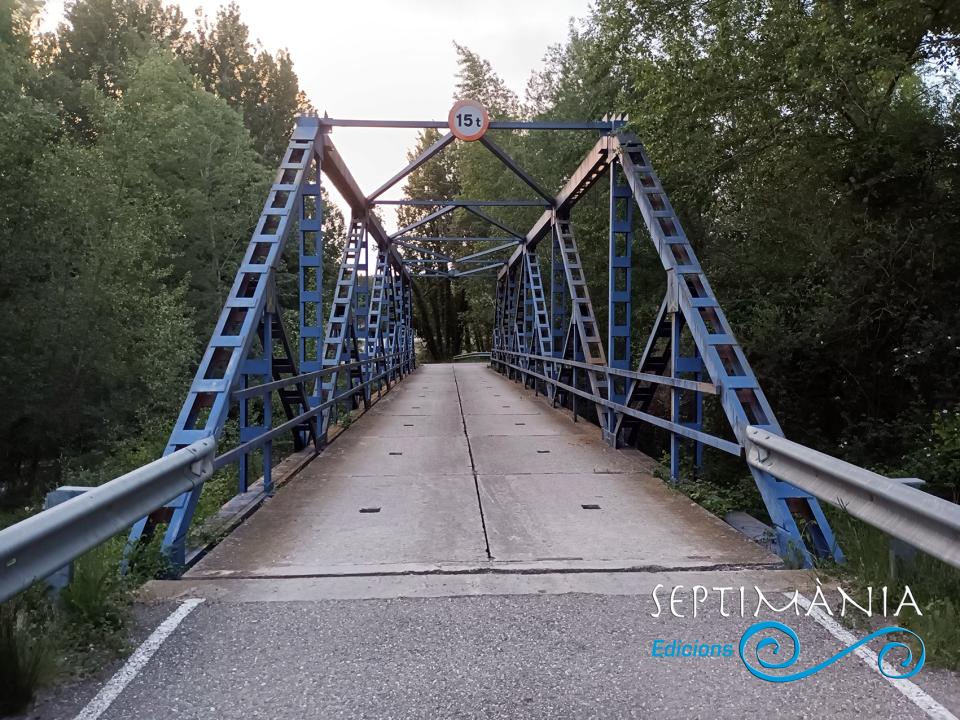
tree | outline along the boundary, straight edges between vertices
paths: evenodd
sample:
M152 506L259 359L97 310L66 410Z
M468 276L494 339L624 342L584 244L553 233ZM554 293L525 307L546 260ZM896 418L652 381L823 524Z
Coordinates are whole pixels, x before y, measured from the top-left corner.
M710 279L789 435L825 448L840 448L854 461L899 465L933 410L955 402L958 322L956 254L949 249L957 231L957 115L955 102L927 77L932 67L956 62L958 10L955 2L817 2L771 5L734 0L718 3L602 0L583 26L572 28L567 45L552 52L547 67L529 86L531 111L541 115L625 111L647 147ZM603 243L581 245L592 283L602 280ZM657 304L658 285L648 297L635 299L635 308Z
M305 112L311 107L299 85L289 53L283 49L274 56L251 42L247 25L241 20L239 8L234 1L219 10L213 25L205 18L198 18L196 38L186 52L187 61L206 89L222 98L242 115L246 126L254 138L254 146L270 166L278 164L286 147L296 116Z
M447 360L461 351L463 339L461 317L466 305L465 294L447 278L424 278L413 283L414 312L413 317L415 333L423 340L433 361ZM456 155L448 149L410 174L404 185L404 196L414 199L433 199L457 197L459 189ZM397 214L399 225L405 226L423 218L435 209L430 207L401 206ZM439 235L456 236L460 232L458 224L451 215L430 222L426 227ZM419 134L416 147L407 155L410 161L440 138L438 130L427 129ZM446 270L446 263L433 261L433 254L413 251L407 255L425 262L416 267L417 272L424 270ZM410 241L435 253L446 254L451 246L445 243L421 241L412 237Z

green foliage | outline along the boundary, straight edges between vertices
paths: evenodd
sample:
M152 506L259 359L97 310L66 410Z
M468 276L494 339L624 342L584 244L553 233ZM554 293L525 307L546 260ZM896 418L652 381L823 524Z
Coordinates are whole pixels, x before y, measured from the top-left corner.
M942 488L954 502L960 502L960 408L956 408L952 411L944 410L934 413L931 425L925 432L924 445L916 450L908 460L907 467L928 482L935 489Z
M106 659L118 656L126 650L126 625L129 618L130 591L135 580L121 576L119 569L124 543L123 538L117 538L87 553L74 563L74 574L70 584L59 596L59 621L63 627L66 650L76 651L82 659L82 668L95 669Z
M49 609L37 589L0 605L0 665L3 669L4 682L0 687L0 717L19 712L29 704L37 687L49 681L57 671L56 654L51 635L46 631L49 620Z
M306 106L287 54L274 56L253 47L235 6L222 10L214 26L201 19L192 33L178 8L153 0L73 0L56 35L31 35L32 19L41 4L32 0L5 0L0 7L0 251L6 271L0 279L0 317L11 352L0 354L0 402L6 410L0 425L0 505L6 508L35 507L44 490L67 477L86 483L101 482L159 455L184 394L199 349L210 333L262 203L271 176L260 155L272 164L286 142L295 112ZM336 212L325 225L337 240ZM219 64L201 63L213 53Z
M238 5L232 2L219 9L214 24L205 18L199 21L195 35L184 51L184 56L193 72L200 78L205 89L219 96L242 115L245 125L253 136L256 149L271 168L279 162L288 142L290 130L297 115L312 108L300 88L289 53L282 50L275 57L261 48L256 48L250 40L248 27L242 22Z
M19 712L29 704L38 688L60 677L77 676L96 670L127 651L127 628L131 591L144 577L140 574L124 577L119 574L119 563L124 544L123 539L118 537L81 557L74 563L74 576L71 585L56 598L51 597L43 583L0 605L0 665L3 669L4 682L0 687L0 715Z
M960 571L928 556L919 553L913 559L898 559L892 568L890 557L890 539L881 531L866 525L846 514L830 509L828 517L847 558L847 564L834 568L843 575L845 590L855 589L861 605L866 603L866 588L872 586L876 595L881 587L888 587L888 597L902 598L904 586L909 586L917 601L923 614L919 616L911 609L907 609L897 618L899 623L915 632L923 638L929 660L936 664L955 669L960 667Z

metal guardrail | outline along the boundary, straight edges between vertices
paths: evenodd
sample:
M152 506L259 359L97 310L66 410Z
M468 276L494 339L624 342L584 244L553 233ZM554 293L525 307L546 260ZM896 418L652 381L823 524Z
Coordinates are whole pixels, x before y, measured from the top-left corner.
M217 442L212 438L206 438L62 503L39 513L0 531L0 602L4 601L77 558L180 495L199 486L212 474Z
M453 362L487 359L491 359L491 352L477 351L479 352L474 352L457 355L452 358Z
M751 426L746 429L747 463L840 508L853 516L914 547L960 569L960 506L899 482L796 443L762 429Z

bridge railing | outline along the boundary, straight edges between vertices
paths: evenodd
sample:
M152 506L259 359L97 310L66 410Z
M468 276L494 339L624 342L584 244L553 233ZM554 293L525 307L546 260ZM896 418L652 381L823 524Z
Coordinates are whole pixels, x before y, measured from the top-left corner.
M0 602L4 601L99 545L179 495L198 487L213 474L216 443L214 438L206 438L57 505L0 531Z
M748 465L793 485L904 542L955 567L960 568L960 506L894 479L889 478L794 442L763 428L751 426L746 427L744 446L617 403L590 391L576 387L577 377L573 377L573 386L559 381L557 369L562 366L582 371L602 372L606 375L692 389L709 394L717 394L717 388L709 383L625 370L559 358L545 358L537 354L503 350L493 350L492 362L513 372L538 392L540 382L549 397L555 397L559 390L704 444L738 456L745 454ZM575 416L578 412L576 401L569 405Z
M452 358L453 362L478 362L491 359L491 352L477 351L479 352L462 353L464 354L457 355Z
M262 384L235 390L232 394L233 401L256 397L288 386L302 384L325 378L332 374L347 375L354 370L363 370L367 380L353 384L342 392L279 425L268 430L217 457L214 463L215 471L230 464L271 442L278 437L288 434L306 422L321 415L329 409L340 406L359 396L366 402L373 390L382 386L389 390L392 379L402 377L402 369L410 353L395 353L339 365Z
M916 548L953 566L960 568L960 506L926 492L786 439L763 429L750 426L746 433L746 454L748 464L792 484L845 511L851 515Z
M367 370L366 381L352 385L325 402L219 455L215 437L208 437L36 514L0 531L0 603L57 571L104 542L121 533L184 493L199 489L218 470L240 459L330 408L352 401L357 395L368 396L371 388L382 386L388 389L406 355L398 353L349 363L234 391L234 400L257 396L286 386L318 379L336 372L343 374L355 369ZM263 495L273 490L266 482Z

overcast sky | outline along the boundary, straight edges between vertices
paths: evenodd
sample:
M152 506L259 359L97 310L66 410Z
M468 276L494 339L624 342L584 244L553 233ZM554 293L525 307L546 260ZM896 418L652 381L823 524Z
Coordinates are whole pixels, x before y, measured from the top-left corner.
M319 111L343 118L445 119L453 98L456 64L454 41L467 46L489 61L511 88L521 94L532 69L539 67L548 47L565 39L570 18L586 16L590 0L457 0L238 0L242 16L255 38L271 51L286 47L290 52L303 88ZM337 128L334 140L364 191L371 191L405 164L405 152L413 143L416 132L403 130L364 130ZM211 17L223 2L216 0L182 0L178 3L189 18L199 6ZM62 17L63 0L49 0L43 26L53 29ZM389 225L394 226L391 210L383 213Z

